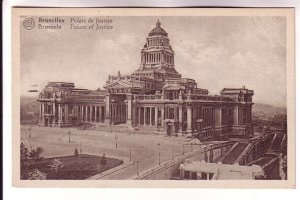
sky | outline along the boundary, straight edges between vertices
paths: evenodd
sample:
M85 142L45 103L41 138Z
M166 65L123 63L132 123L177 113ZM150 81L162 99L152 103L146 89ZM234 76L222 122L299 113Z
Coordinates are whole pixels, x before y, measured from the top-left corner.
M24 29L20 20L21 32L21 56L20 60L21 66L21 95L30 95L27 90L34 89L40 90L50 81L59 81L74 82L76 87L92 89L103 88L109 75L116 75L119 70L123 74L130 74L140 66L140 51L145 43L147 35L154 28L158 18L161 22L161 26L168 34L172 48L175 52L175 68L183 77L195 79L199 88L208 89L211 95L218 94L223 88L234 87L239 88L243 86L254 91L253 101L259 103L282 107L286 107L286 22L284 17L222 17L206 17L201 16L197 17L101 17L112 20L113 29L92 31L86 30L70 30L70 17L62 17L66 21L61 30L41 30L36 27L31 30Z

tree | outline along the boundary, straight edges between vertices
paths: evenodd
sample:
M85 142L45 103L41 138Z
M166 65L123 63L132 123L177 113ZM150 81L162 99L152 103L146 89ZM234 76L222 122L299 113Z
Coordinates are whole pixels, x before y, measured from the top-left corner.
M100 163L100 164L104 169L107 164L107 160L105 154L106 153L103 153Z
M31 148L31 149L29 153L29 158L33 159L37 159L41 158L41 154L44 152L43 148L39 147L35 148L37 149Z
M29 153L28 148L23 144L25 143L21 142L20 147L20 152L21 162L28 159Z
M28 173L27 178L25 179L32 180L45 180L47 176L47 174L42 172L37 169L35 169L29 172Z
M79 153L76 147L74 153L74 154L76 157L79 156Z
M59 169L63 168L64 166L62 162L57 158L55 159L51 162L50 163L48 166L50 167L50 170L55 171L57 173Z
M29 167L30 163L30 159L36 160L37 159L42 158L41 155L44 150L40 147L28 149L29 148L25 146L23 142L21 142L20 147L20 173L21 179L39 180L46 179L47 174L43 172L41 172L37 169L30 170Z

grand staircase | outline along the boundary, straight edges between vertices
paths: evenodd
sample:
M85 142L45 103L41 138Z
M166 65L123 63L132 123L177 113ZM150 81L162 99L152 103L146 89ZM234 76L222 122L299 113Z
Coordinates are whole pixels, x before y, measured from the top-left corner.
M275 136L275 138L271 146L270 150L274 152L278 152L281 151L282 147L282 143L285 136L285 135L281 133L277 133Z
M247 143L242 143L238 142L238 144L230 151L228 153L221 161L223 164L234 164L235 162L243 151L248 145Z

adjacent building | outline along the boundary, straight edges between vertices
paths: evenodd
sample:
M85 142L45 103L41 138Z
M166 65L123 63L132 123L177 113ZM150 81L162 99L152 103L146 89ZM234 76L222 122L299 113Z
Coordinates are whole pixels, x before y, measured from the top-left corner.
M139 68L130 75L123 75L119 71L117 75L110 75L107 80L104 89L92 90L76 88L74 83L62 82L49 82L47 86L41 92L38 99L40 106L39 124L42 126L72 126L84 123L91 123L97 125L118 125L122 124L129 128L144 128L170 135L172 134L187 133L197 134L201 138L206 138L231 134L243 136L247 136L252 135L252 129L251 118L253 90L249 90L244 87L238 88L225 88L221 90L220 95L209 95L209 91L206 89L199 88L195 80L188 78L184 78L177 71L175 67L175 62L174 51L171 47L167 32L161 27L161 23L158 21L155 28L149 33L144 46L141 51L141 62Z

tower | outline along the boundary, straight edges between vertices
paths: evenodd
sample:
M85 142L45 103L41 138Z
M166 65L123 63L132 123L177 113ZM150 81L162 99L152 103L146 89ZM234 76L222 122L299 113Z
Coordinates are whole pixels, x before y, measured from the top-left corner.
M170 74L170 77L175 78L179 78L182 76L175 70L174 59L174 52L170 44L170 41L168 37L168 33L162 28L161 29L161 24L159 20L158 20L155 28L151 30L146 39L146 43L141 51L141 62L139 70L144 70L155 69L160 72L164 74ZM164 77L168 79L168 76Z

